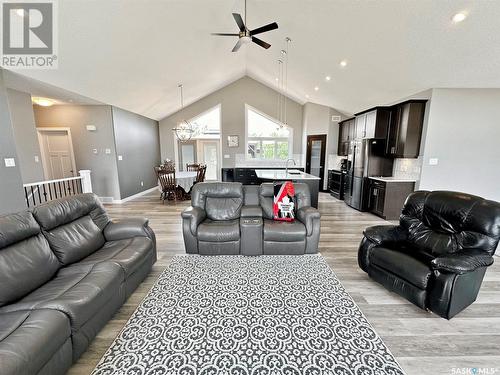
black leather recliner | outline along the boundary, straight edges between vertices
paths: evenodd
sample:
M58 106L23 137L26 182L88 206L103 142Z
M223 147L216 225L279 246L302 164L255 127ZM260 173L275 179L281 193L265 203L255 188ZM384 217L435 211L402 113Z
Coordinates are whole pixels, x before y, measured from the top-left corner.
M493 257L500 238L500 203L463 193L446 191L418 191L410 195L405 202L398 226L375 226L366 229L358 253L358 264L372 278L390 290L397 293L423 309L427 309L447 319L451 318L475 301L487 267L493 263Z

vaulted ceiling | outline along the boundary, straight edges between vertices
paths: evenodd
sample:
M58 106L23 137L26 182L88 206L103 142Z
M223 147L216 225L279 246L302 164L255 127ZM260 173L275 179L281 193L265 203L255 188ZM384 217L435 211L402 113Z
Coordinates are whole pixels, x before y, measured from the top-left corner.
M238 53L230 53L237 38L211 36L210 32L235 32L237 28L230 12L243 13L243 0L59 0L59 66L57 70L33 71L19 71L22 75L159 120L178 110L180 105L177 84L184 83L186 103L192 102L222 87L246 74L271 86L276 85L278 66L277 62L286 36L291 38L288 79L289 95L301 102L310 101L330 106L350 114L371 106L388 103L432 87L500 87L500 1L391 0L369 1L322 0L248 0L247 24L251 29L276 20L280 28L260 36L273 46L267 51L254 44L243 46ZM457 25L450 20L459 10L468 13L467 19ZM347 60L347 67L339 66L341 60Z

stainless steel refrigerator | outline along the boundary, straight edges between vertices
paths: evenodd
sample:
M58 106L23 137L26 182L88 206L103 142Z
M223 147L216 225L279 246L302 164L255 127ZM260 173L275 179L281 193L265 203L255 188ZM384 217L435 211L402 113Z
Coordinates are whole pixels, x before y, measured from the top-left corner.
M345 203L358 210L363 211L368 210L369 183L368 177L381 176L391 176L393 167L393 159L384 156L385 147L385 141L381 139L362 139L351 141L349 145L347 178L345 184Z

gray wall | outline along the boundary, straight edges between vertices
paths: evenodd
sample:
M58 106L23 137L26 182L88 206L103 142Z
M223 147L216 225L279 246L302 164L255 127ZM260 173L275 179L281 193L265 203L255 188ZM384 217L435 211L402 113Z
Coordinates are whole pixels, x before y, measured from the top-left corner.
M34 106L35 119L37 127L67 127L71 129L76 166L78 170L85 169L91 170L93 190L98 196L107 199L120 200L120 194L113 126L111 106L81 105L57 105L50 107ZM86 125L93 125L97 126L97 131L86 131ZM106 155L105 149L110 149L111 153ZM97 149L98 153L94 154L92 149Z
M16 212L26 208L24 199L21 174L15 144L14 136L6 91L3 79L3 72L0 68L0 214ZM5 167L4 158L14 158L16 162L16 167Z
M7 94L15 140L18 155L21 174L24 183L28 183L42 181L45 179L36 129L32 102L30 94L11 89L7 89ZM38 162L35 161L35 157L38 157Z
M222 167L235 167L235 154L245 154L245 103L272 117L277 118L277 92L270 88L246 76L188 106L182 110L160 121L161 160L168 158L174 160L174 136L172 130L181 119L189 119L221 103L222 155L229 154L230 159L222 158ZM293 154L302 154L302 105L287 98L288 118L288 124L294 129ZM239 148L227 148L227 135L239 135Z
M423 150L423 162L420 185L421 189L432 190L445 189L465 192L500 201L500 89L434 89L429 107L428 121ZM439 158L439 165L429 165L429 158Z
M160 160L159 130L157 121L114 107L112 111L117 156L121 155L123 160L117 160L121 198L123 199L153 187L157 185L156 177L152 167L159 165ZM140 185L142 180L143 186Z

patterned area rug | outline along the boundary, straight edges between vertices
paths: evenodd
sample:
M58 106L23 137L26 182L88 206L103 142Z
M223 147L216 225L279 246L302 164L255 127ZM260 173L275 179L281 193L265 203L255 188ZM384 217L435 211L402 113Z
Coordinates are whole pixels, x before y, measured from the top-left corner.
M165 270L95 369L93 375L129 374L140 375L325 375L383 375L404 374L392 355L324 260L320 255L243 257L239 256L191 256L176 256L169 267Z

